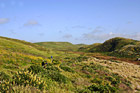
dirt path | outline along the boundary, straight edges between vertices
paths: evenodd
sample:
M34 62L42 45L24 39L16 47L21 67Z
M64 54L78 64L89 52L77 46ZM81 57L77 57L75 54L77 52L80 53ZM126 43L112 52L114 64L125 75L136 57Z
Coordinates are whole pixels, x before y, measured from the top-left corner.
M131 80L132 85L133 86L131 86L134 91L140 93L140 66L138 65L136 65L134 64L121 61L117 61L113 62L108 60L98 59L93 57L89 59L88 62L90 61L90 62L92 61L103 66L107 67L107 70L108 68L111 72L116 73L125 78L129 80L130 82Z

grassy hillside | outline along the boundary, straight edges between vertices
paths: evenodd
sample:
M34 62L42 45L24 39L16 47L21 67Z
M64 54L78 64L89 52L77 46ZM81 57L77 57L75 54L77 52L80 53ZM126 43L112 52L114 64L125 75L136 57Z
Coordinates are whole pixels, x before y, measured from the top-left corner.
M108 40L103 43L102 44L98 43L84 47L79 48L79 51L92 52L96 52L109 53L107 54L112 55L122 57L140 57L140 51L139 53L140 49L140 41L129 39L118 37L114 38L113 38L109 40Z
M45 46L43 47L49 48L55 50L62 50L75 51L80 47L85 46L84 44L79 44L75 45L71 43L67 42L37 42L39 43L34 43L40 45L41 46Z
M95 61L93 61L89 59L94 59L87 56L85 56L81 54L73 54L73 52L70 52L54 51L48 48L43 47L38 45L27 42L9 38L1 37L0 38L0 56L1 54L0 63L0 93L17 93L21 92L30 93L43 93L41 92L48 93L91 93L95 92L100 93L107 93L128 92L133 93L131 92L138 91L140 87L136 87L140 84L139 83L134 87L132 86L136 83L135 82L131 82L131 79L128 80L128 79L124 77L126 75L117 74L119 73L111 72L108 68L108 67L103 66L94 60ZM43 68L41 65L42 61L48 62L47 63ZM50 56L53 56L53 62L51 62ZM140 75L136 75L134 76L138 76ZM98 46L98 43L97 45L94 46ZM122 70L121 67L120 70Z
M54 52L50 50L34 44L27 42L14 39L4 37L0 37L0 62L1 66L0 64L0 69L8 72L9 74L8 70L15 70L19 69L20 67L28 65L29 63L33 63L34 62L39 63L43 61L47 56L52 56L50 55L55 53ZM10 69L7 70L7 68L8 68Z

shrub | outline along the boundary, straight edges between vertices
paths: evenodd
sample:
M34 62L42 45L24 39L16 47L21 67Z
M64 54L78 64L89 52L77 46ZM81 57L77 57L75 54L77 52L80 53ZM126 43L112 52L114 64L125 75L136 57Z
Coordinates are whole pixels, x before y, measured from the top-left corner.
M9 83L10 78L11 77L3 72L0 72L0 92L5 93L10 87L9 88L10 85L10 81Z
M84 89L79 92L80 93L93 93L88 89Z
M75 71L69 67L68 66L64 66L60 65L60 68L64 70L65 71L71 72L74 73Z
M94 70L89 66L83 66L81 70L83 70L87 71L91 73L95 72L95 70Z
M6 80L2 80L0 83L0 92L3 93L7 93L7 90L9 90L11 85L11 83L10 82Z
M60 71L57 67L53 66L49 66L47 65L45 69L49 71L50 70L58 72L60 72Z
M104 67L100 65L92 63L90 63L89 67L88 65L84 66L83 66L81 70L83 70L87 71L91 73L97 73L97 71L105 71L103 72L107 71L106 72L108 71L104 69Z
M59 65L61 62L57 60L53 60L53 64L55 65Z
M9 78L11 77L3 72L0 72L0 81L7 80L11 79Z
M51 78L52 79L58 82L63 83L61 82L66 83L70 80L68 78L61 74L56 72L54 72L50 74Z
M80 56L78 57L77 58L78 62L79 62L85 61L89 58L85 56Z
M86 74L85 77L87 78L91 78L93 76Z
M4 65L3 67L7 69L19 69L19 67L18 66L10 65Z
M14 75L13 80L13 84L20 85L24 85L25 86L29 85L37 88L42 90L43 89L46 87L45 82L43 81L38 77L36 76L38 75L31 73L33 72L25 71L20 71Z
M103 82L100 78L95 78L90 82L100 84Z
M43 67L37 65L33 65L28 68L29 72L34 72L32 73L37 74L43 71L44 71Z
M49 70L46 71L46 72L41 75L44 77L49 78L57 82L62 83L66 83L70 81L70 79L61 74L60 73L60 72Z
M94 91L102 93L111 93L109 92L113 93L117 91L117 89L116 88L111 86L107 84L108 85L102 85L94 84L90 86L89 85L88 89L93 92Z

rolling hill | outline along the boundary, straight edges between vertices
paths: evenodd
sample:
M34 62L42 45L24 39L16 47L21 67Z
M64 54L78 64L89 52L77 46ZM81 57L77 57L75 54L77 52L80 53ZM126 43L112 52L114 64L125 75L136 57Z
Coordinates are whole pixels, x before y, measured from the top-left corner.
M43 61L46 57L51 56L51 54L54 54L53 51L50 50L38 45L30 43L30 42L23 41L15 39L13 39L5 37L0 37L0 69L6 71L6 72L11 73L7 71L11 70L6 68L11 68L13 72L15 70L17 70L16 67L21 68L23 66L27 66L25 65L32 64L34 62L39 63Z
M139 86L140 84L136 81L140 78L139 76L139 67L137 65L133 65L133 68L130 64L125 64L125 62L111 61L105 60L101 60L91 57L80 54L74 54L74 52L66 52L60 51L58 47L59 47L60 44L60 49L65 47L65 51L66 50L71 48L76 50L79 46L84 46L82 45L73 45L70 43L65 42L61 43L56 43L56 41L53 45L51 41L50 46L46 47L43 45L34 44L29 42L24 41L5 37L0 37L0 89L0 93L21 93L19 92L28 93L28 92L35 93L91 93L95 92L100 93L110 93L123 92L132 93L135 91L139 91ZM127 72L126 67L132 68L130 70L133 74L135 71L135 75L131 74L131 76L129 77L130 74ZM112 71L111 69L115 67L117 65L121 65L121 68L117 68ZM40 66L43 61L48 63L44 66ZM90 46L95 47L102 45L100 44L95 44ZM53 56L53 63L51 60L50 56ZM120 73L119 70L124 70L124 72ZM134 68L138 68L137 70L131 70ZM68 47L67 49L67 46L71 46L70 48ZM111 64L113 65L108 65ZM133 80L132 82L130 81Z
M140 57L140 51L139 53L140 49L140 41L130 39L119 37L115 37L117 38L113 38L109 40L108 40L101 44L102 43L95 43L95 44L84 47L80 47L79 50L79 51L92 52L109 53L107 54L116 56L125 57Z
M75 44L75 45L71 43L67 42L36 42L38 43L34 43L40 45L41 46L45 46L43 47L49 48L55 50L60 50L65 51L63 50L71 51L75 51L79 48L86 45L82 44Z

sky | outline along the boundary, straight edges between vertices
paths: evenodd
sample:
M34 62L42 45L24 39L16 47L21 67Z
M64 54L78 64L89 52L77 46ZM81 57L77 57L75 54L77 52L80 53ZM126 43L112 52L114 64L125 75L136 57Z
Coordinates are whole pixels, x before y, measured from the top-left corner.
M122 37L129 38L137 40L140 40L140 0L0 0L0 36L1 36L18 39L23 40L30 42L47 42L51 41L60 42L70 42L74 44L79 44L83 43L86 44L101 43L111 38L118 37Z

